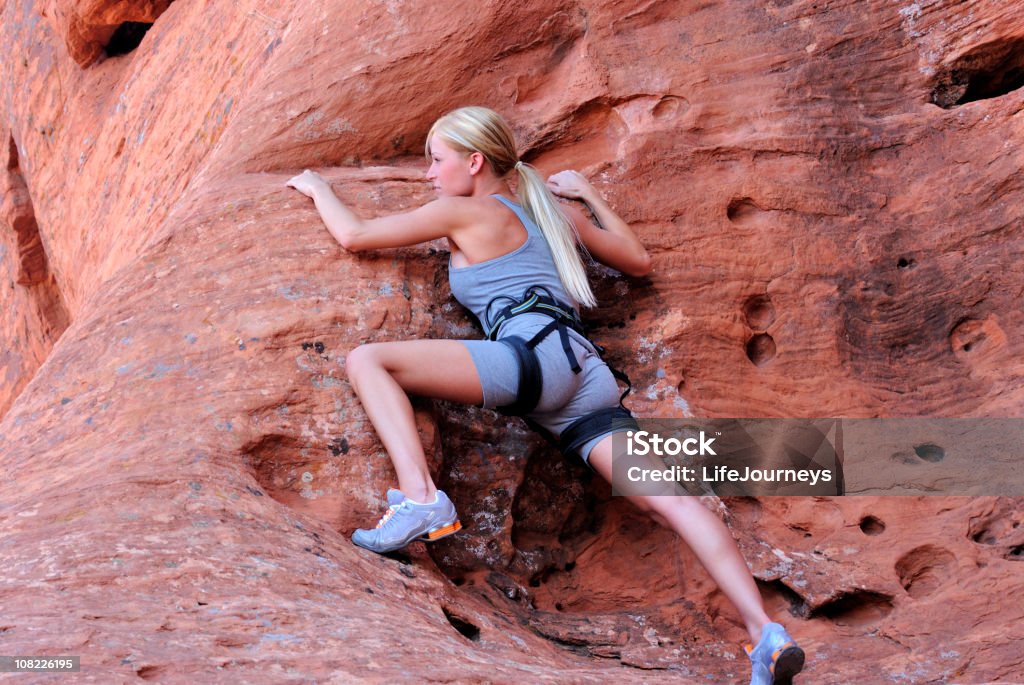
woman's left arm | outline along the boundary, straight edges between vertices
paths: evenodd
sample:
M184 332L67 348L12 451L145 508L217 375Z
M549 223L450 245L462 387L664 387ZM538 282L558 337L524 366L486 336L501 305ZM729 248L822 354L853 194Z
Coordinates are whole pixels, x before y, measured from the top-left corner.
M454 236L467 222L470 217L462 203L458 203L456 198L444 198L427 204L413 211L366 220L362 219L350 210L335 196L328 183L316 172L306 170L301 174L290 179L285 183L313 199L316 207L329 232L346 250L354 252L364 250L408 246L444 237L458 241Z
M590 208L602 228L593 225L579 209L571 205L562 205L565 213L575 226L581 242L594 257L603 263L631 276L642 277L651 272L651 259L645 247L626 222L619 217L594 187L579 172L567 170L552 175L547 182L548 187L553 193L562 197L581 200Z

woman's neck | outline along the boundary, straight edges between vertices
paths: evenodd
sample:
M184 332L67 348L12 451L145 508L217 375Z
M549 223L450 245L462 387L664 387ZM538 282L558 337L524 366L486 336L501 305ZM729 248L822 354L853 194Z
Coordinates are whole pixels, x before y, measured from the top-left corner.
M507 182L493 177L486 179L481 179L475 186L471 196L474 197L485 197L497 194L514 197Z

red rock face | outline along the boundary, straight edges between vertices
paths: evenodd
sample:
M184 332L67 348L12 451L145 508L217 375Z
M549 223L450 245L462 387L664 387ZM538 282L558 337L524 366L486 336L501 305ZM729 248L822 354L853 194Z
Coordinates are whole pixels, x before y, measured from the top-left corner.
M0 271L7 286L0 297L8 316L4 323L4 341L8 343L2 353L3 382L0 386L0 411L6 411L30 379L68 325L68 316L61 293L49 268L46 251L41 240L33 204L20 169L17 149L13 137L9 137L3 158L2 199L0 206L0 223L3 227L3 240L0 244L0 255L3 259Z
M447 292L443 244L351 256L333 243L308 200L283 184L301 168L317 168L363 216L404 210L429 200L421 155L423 137L436 115L467 102L493 106L511 118L526 159L547 172L573 166L588 175L651 248L655 272L641 281L594 269L596 337L634 380L631 408L641 416L1019 416L1021 404L1021 55L1024 15L1010 3L511 3L366 5L357 3L81 3L10 0L3 7L3 200L0 209L0 399L1 633L6 654L77 654L93 679L279 682L288 678L568 682L631 679L738 683L748 677L739 618L684 546L510 419L480 410L418 400L417 417L440 484L457 503L467 530L454 538L388 560L352 547L347 535L378 517L394 472L345 378L344 355L363 341L478 335ZM1009 598L1021 596L1022 509L1015 498L732 498L706 502L728 520L776 618L786 622L810 654L804 682L1003 682L1018 675L1023 612Z
M126 54L137 46L142 36L174 0L148 0L129 2L122 0L89 0L85 2L69 2L65 0L51 0L41 4L41 15L52 18L53 27L62 39L68 55L81 67L86 68L102 57Z

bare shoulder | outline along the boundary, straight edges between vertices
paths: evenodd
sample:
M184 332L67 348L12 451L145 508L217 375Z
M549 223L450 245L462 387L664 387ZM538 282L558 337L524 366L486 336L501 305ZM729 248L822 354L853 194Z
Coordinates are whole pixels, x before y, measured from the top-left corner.
M493 196L460 196L445 198L455 202L472 211L492 209L500 210L503 205Z
M445 196L432 201L427 206L434 207L436 212L444 214L452 218L455 225L466 225L478 222L481 215L494 211L499 211L500 204L489 197L449 196Z
M465 197L464 196L444 198L451 202L452 212L463 218L462 225L468 228L485 229L492 231L496 228L504 226L522 225L515 213L494 196ZM518 199L511 200L518 203Z

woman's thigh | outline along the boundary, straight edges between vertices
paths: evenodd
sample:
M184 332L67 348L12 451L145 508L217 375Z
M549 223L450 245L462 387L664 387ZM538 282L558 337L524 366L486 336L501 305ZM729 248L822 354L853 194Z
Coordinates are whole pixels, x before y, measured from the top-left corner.
M512 404L517 398L519 386L519 366L517 358L511 348L502 342L485 340L463 340L459 343L466 347L476 368L482 391L482 400L479 405L491 409Z
M609 434L600 440L590 452L588 462L592 469L613 485L613 493L626 496L635 506L645 511L664 514L675 508L687 508L697 504L701 506L699 497L689 496L674 484L669 482L657 482L634 484L627 478L625 472L628 466L638 466L652 470L664 469L664 464L652 456L644 457L636 456L624 457L619 453L622 460L616 468L615 438L613 434ZM622 449L621 441L617 446Z
M467 404L479 405L482 400L482 391L479 376L468 349L459 340L412 340L364 344L347 354L346 365L349 376L357 375L367 368L376 366L384 368L403 390L411 394Z

